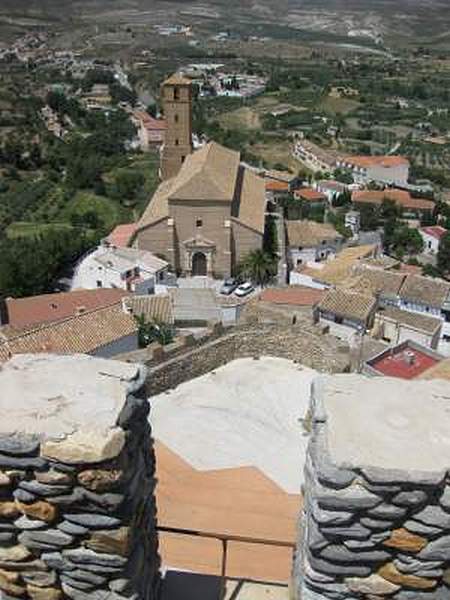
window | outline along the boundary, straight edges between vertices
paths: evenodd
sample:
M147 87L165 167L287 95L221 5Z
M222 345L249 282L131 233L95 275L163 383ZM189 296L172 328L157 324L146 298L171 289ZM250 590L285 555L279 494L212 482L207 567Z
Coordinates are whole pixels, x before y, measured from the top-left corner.
M180 89L178 87L174 87L174 100L176 101L180 99Z
M177 123L179 122L179 116L180 115L176 114L174 116L174 122Z
M175 145L178 146L179 144L179 139L175 139Z
M303 249L302 245L301 247L300 245L298 248L299 251L302 251Z
M202 227L203 224L202 219L197 219L196 222L196 227Z
M97 286L97 288L101 288L102 286L102 282L101 280L97 280L96 284Z
M184 162L186 157L183 155L181 158L181 162L183 165Z

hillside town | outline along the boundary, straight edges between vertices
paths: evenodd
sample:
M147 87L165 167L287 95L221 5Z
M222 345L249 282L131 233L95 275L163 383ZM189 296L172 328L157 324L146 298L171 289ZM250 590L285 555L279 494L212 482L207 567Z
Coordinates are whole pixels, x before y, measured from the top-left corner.
M0 600L382 600L445 600L450 598L450 418L450 122L446 59L420 48L411 57L386 45L384 34L352 28L347 36L363 45L356 48L340 33L330 50L323 42L299 50L295 27L283 38L280 24L234 27L214 22L218 8L185 4L170 17L166 8L156 11L150 26L134 8L124 21L110 22L114 11L104 13L75 41L58 27L32 27L0 45L0 412ZM404 84L401 71L425 73L428 59L439 65L441 80ZM276 53L262 60L266 44ZM381 89L376 79L388 73Z

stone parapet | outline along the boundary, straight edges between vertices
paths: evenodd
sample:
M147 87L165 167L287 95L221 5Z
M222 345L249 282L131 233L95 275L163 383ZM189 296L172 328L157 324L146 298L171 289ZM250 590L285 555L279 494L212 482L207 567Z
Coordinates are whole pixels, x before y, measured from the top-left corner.
M86 356L16 356L0 370L0 408L2 416L0 424L0 599L23 598L37 600L119 600L123 599L152 600L156 597L159 575L154 489L154 461L150 426L148 422L149 404L144 392L145 368Z
M410 382L385 378L369 379L356 375L339 375L319 378L313 385L308 420L312 428L305 467L304 508L300 521L298 545L294 567L293 587L297 598L304 600L372 600L386 598L397 600L448 600L450 594L450 385L444 381Z

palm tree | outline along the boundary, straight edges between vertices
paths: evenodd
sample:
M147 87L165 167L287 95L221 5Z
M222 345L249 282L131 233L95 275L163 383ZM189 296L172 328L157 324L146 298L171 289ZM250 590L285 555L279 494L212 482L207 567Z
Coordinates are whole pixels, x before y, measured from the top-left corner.
M277 269L277 261L276 257L272 257L260 249L257 249L252 251L245 257L240 266L239 269L240 274L246 278L251 279L253 283L263 286L271 280L276 275Z

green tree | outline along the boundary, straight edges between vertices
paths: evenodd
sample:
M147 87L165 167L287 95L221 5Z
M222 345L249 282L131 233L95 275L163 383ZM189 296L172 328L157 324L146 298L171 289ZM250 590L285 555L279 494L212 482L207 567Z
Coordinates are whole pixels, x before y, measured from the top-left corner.
M440 241L439 246L437 257L437 266L440 271L443 275L447 275L450 271L450 232L442 236Z
M141 173L128 170L126 171L122 171L118 173L115 179L115 194L119 199L134 200L139 192L142 188L145 182L145 176Z
M240 274L244 277L249 279L257 285L265 286L276 274L277 270L277 262L276 258L272 257L262 250L258 249L250 252L244 259L238 269Z
M144 314L134 316L138 326L138 344L140 348L144 348L153 342L157 342L162 345L166 345L172 342L174 338L173 329L170 325L158 320L147 321Z

